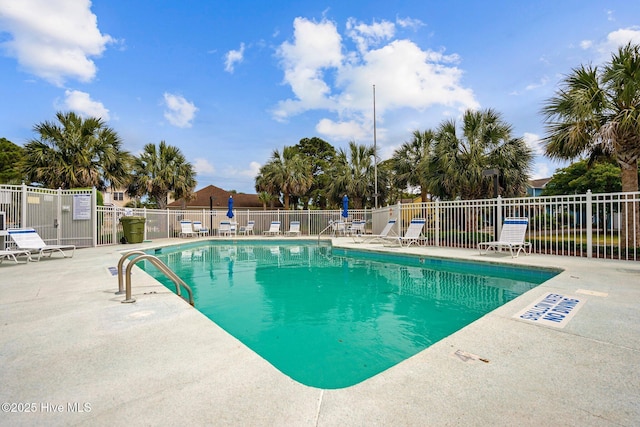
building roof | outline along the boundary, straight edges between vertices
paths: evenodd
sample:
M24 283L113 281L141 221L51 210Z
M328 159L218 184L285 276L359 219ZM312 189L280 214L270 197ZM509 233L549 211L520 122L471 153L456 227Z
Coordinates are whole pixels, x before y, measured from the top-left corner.
M241 208L250 209L263 208L263 204L259 199L257 194L233 193L212 185L210 185L195 192L195 199L187 202L186 207L189 209L208 209L211 207L214 209L226 209L228 205L228 200L231 195L234 201L234 208ZM182 208L182 200L180 199L169 204L168 208ZM274 207L282 207L282 204L277 200ZM211 196L213 198L211 206Z
M528 184L531 188L542 189L546 186L546 184L552 179L550 178L540 178L542 179L529 180Z

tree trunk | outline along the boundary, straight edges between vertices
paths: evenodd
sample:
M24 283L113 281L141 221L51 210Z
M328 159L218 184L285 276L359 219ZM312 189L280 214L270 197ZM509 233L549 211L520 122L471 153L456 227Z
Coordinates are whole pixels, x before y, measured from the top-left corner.
M636 202L630 201L625 204L625 208L622 213L623 217L622 225L626 234L626 238L625 247L629 250L635 250L635 246L640 246L640 202ZM618 161L621 166L621 177L622 191L630 193L638 191L638 163L637 158L623 159L618 158ZM635 195L629 195L625 198L631 200L635 199Z

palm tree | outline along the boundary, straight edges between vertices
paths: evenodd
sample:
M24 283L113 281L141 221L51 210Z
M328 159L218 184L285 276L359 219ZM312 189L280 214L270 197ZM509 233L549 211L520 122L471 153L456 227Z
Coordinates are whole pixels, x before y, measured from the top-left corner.
M532 151L521 138L513 138L511 126L502 120L500 114L490 108L479 111L465 110L462 119L461 134L458 134L455 120L447 120L438 127L432 156L428 168L428 178L431 182L432 192L443 199L474 199L490 197L493 193L493 182L483 175L483 171L490 169L499 169L499 195L510 197L524 195L533 157Z
M621 183L623 192L635 192L639 190L638 182L638 158L640 154L640 46L629 43L619 49L602 68L582 65L574 70L562 81L562 85L555 95L547 101L543 109L547 125L547 135L544 139L546 153L550 158L571 159L587 155L591 164L601 158L612 157L616 159L621 168ZM631 206L631 210L636 213L625 216L626 230L633 230L635 224L640 223L640 208ZM640 240L640 226L636 226L635 233L627 233L627 247L631 247Z
M429 130L421 132L415 129L412 141L403 143L401 147L395 151L392 157L392 166L395 173L398 187L406 189L409 186L415 186L420 188L422 201L426 203L429 190L429 184L427 171L432 147L435 141L435 132Z
M174 198L186 200L191 198L196 185L195 172L192 165L188 162L178 148L167 144L162 140L157 148L155 144L145 144L142 154L134 159L133 174L128 191L131 196L147 196L156 204L159 209L167 208L169 194L173 192Z
M313 182L313 177L310 163L304 156L300 155L294 147L286 147L285 145L281 155L278 150L274 150L270 159L261 169L259 175L256 179L256 186L259 191L265 191L271 194L281 193L283 198L283 202L285 209L289 209L291 196L303 196L311 186Z
M374 193L374 183L375 179L374 172L373 157L375 153L374 147L356 144L353 140L349 144L349 153L340 148L331 171L332 181L329 188L330 197L335 202L339 202L344 194L348 195L355 208L359 209L363 207L366 199Z
M122 142L114 130L106 126L102 119L92 117L84 119L73 112L64 113L59 112L55 115L59 123L45 122L36 125L33 130L39 134L39 139L32 139L25 146L24 171L28 178L50 188L95 187L99 190L104 190L107 186L116 187L124 185L128 177L130 154L121 148Z
M546 118L547 134L544 140L546 154L552 158L572 160L584 155L588 156L591 162L601 157L613 156L622 167L622 192L638 192L638 158L640 154L640 45L633 45L629 43L612 56L612 60L601 68L583 65L572 70L572 73L565 77L560 88L553 97L548 100L542 110Z

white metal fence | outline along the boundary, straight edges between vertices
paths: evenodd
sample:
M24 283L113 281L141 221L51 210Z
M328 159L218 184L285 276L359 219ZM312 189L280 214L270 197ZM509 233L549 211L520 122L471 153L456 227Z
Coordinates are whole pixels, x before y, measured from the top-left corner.
M475 248L479 242L495 240L499 234L502 222L507 217L528 217L529 221L526 240L532 243L532 253L640 261L640 192L596 194L588 193L580 195L575 195L502 199L464 200L399 205L400 217L399 233L405 230L411 218L419 217L427 219L424 235L427 245L448 247Z
M98 241L99 245L118 243L123 235L123 231L119 220L123 215L145 217L145 239L178 237L181 231L180 220L200 221L210 231L210 235L215 236L222 221L230 221L226 215L228 210L179 210L129 209L99 206L97 210L99 232ZM232 221L236 223L237 228L244 226L251 220L255 222L253 234L262 235L264 231L268 230L272 221L277 220L281 221L281 232L289 231L291 221L300 221L300 235L316 236L326 229L330 221L345 220L341 216L341 210L250 210L234 209L234 215ZM349 216L346 220L362 219L371 224L372 210L349 210Z
M25 186L0 185L0 237L5 245L10 244L6 237L6 229L10 228L31 227L35 228L44 241L49 244L73 244L80 247L96 246L96 189L72 190L54 190Z
M425 218L424 240L428 246L443 247L476 248L479 242L495 240L505 217L514 216L530 218L526 239L531 242L534 253L639 261L640 257L640 192L596 194L588 193L579 195L443 201L394 205L372 210L350 210L348 220L361 219L367 220L367 232L378 234L391 217L397 220L396 233L402 236L412 218ZM22 186L2 185L0 189L0 228L4 212L7 227L34 227L48 243L71 243L81 247L118 244L124 234L119 219L126 214L145 217L145 240L177 237L180 231L180 220L200 221L215 235L221 221L229 220L226 216L227 210L178 210L126 209L114 207L96 206L96 190L53 190ZM288 231L291 221L301 221L301 235L316 236L325 230L331 221L343 220L340 210L249 210L235 209L233 220L241 227L250 220L255 221L254 234L259 235L269 228L271 221L280 219L283 231ZM5 236L7 231L0 229L0 238Z

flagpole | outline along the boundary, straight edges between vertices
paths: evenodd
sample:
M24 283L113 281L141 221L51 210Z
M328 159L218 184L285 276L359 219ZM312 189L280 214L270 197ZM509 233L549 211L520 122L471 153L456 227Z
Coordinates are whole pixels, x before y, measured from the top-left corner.
M375 83L373 86L373 126L374 156L374 204L375 208L378 208L378 186L377 165L377 151L376 128L376 118L375 95Z

